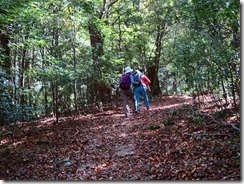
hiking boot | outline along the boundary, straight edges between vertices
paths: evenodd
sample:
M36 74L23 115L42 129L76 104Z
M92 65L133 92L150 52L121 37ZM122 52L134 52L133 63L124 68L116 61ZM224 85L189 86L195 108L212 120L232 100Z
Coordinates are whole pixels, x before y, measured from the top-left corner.
M133 113L134 114L138 114L140 112L135 110Z

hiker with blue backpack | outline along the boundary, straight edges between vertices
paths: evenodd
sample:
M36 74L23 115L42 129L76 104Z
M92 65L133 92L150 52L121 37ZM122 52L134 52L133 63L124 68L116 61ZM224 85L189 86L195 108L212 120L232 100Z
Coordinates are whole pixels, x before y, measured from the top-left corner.
M129 98L133 103L133 112L136 113L136 105L134 93L132 89L131 84L135 85L139 85L140 82L138 81L134 81L134 79L132 75L133 69L129 66L127 66L124 70L124 74L120 77L120 81L119 86L122 91L123 96L124 108L124 112L126 117L128 117L130 113L129 102Z
M139 81L139 83L137 84L133 83L136 99L135 105L136 107L136 112L139 112L140 110L140 99L142 95L144 99L144 101L147 109L148 111L150 106L149 99L147 93L148 86L151 82L144 73L144 70L136 70L132 75L135 82Z

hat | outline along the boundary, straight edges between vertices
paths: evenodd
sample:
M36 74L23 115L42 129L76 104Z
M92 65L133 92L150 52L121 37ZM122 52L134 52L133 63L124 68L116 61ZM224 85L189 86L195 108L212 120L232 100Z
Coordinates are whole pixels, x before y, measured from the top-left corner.
M128 66L124 69L125 73L129 73L133 71L134 70L130 68L132 67Z

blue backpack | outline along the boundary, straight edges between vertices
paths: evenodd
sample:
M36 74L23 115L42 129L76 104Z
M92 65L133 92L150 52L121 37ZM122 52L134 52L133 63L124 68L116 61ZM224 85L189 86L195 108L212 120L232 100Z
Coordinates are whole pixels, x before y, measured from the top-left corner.
M131 84L130 78L130 74L123 74L120 79L120 82L119 87L123 90L128 90L130 88Z
M142 76L142 73L138 70L136 70L136 71L132 73L133 79L135 82L139 82L139 84L135 85L137 84L133 84L134 87L137 87L141 85L140 81Z

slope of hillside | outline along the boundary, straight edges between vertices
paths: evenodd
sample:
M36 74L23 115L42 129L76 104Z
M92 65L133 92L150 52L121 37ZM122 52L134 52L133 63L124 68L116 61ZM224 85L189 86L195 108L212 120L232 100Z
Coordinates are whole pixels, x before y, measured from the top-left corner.
M229 108L224 113L214 106L210 106L200 109L192 105L192 98L185 96L174 95L176 96L163 96L151 100L151 109L147 112L143 103L141 112L128 118L124 117L122 106L97 113L65 117L61 118L59 124L54 124L52 119L43 119L36 122L18 124L14 133L15 139L11 141L11 135L6 133L1 141L0 178L4 180L240 180L240 134L238 130L238 120ZM235 129L230 125L226 124L236 122ZM9 127L5 127L4 132L8 131ZM219 124L225 121L226 125Z

